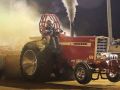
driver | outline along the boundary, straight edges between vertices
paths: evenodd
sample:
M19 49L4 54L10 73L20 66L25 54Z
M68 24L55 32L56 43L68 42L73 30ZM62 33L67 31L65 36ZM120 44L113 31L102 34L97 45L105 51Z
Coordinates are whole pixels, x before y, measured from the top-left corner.
M47 20L45 30L43 31L43 35L42 39L46 39L46 40L48 43L51 39L51 43L52 42L54 47L57 48L58 44L59 40L58 42L58 38L57 35L62 32L62 31L60 28L58 32L57 30L53 25L53 23L49 20Z
M44 31L42 31L42 41L44 39L48 41L50 40L50 35L52 34L52 30L56 29L54 28L52 22L49 20L47 20L46 24L46 28L45 26Z
M58 32L57 30L53 25L53 23L49 20L47 20L45 30L44 32L45 36L54 36L55 34L63 32L60 28Z
M49 20L48 19L47 24L45 29L49 32L52 30L56 30L55 29L53 26L52 22Z

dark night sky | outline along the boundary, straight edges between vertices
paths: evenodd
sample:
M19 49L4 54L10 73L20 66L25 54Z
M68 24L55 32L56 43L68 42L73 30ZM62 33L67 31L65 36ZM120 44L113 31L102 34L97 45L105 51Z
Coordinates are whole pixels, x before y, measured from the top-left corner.
M107 21L106 4L106 0L78 0L79 5L77 6L77 10L76 17L74 23L74 29L77 35L103 35L107 36ZM38 9L40 13L55 13L60 19L60 20L62 23L64 27L68 27L69 26L69 22L68 20L66 11L61 1L62 0L34 0L36 2L40 9ZM112 13L113 29L113 36L116 38L120 38L120 9L119 11L120 7L120 0L111 0L112 4ZM28 2L30 5L32 1L33 3L33 0L29 0L28 1Z

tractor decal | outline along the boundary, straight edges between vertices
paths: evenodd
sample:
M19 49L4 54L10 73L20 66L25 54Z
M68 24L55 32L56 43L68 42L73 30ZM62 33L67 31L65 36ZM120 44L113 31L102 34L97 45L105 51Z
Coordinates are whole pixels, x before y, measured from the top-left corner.
M73 46L82 46L87 47L91 47L91 43L83 42L60 42L60 45L70 46L68 45Z

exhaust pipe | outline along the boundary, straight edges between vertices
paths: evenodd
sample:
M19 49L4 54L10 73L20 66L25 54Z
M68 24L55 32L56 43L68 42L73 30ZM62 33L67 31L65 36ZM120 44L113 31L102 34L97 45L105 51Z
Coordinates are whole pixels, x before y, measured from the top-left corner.
M71 37L75 36L74 35L73 24L73 22L70 22L70 25Z
M111 6L111 0L107 0L107 17L108 29L108 35L110 42L109 43L109 47L111 45L113 41L112 30L112 19Z

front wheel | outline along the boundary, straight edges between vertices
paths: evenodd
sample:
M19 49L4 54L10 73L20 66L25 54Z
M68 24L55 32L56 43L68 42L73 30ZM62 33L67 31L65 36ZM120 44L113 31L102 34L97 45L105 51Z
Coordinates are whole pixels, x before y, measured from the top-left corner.
M118 73L108 72L110 73L106 73L106 75L109 81L114 82L118 82L120 78L119 74Z
M75 79L81 84L86 84L90 82L92 78L92 73L87 64L85 63L80 63L78 64L77 64L74 71Z

